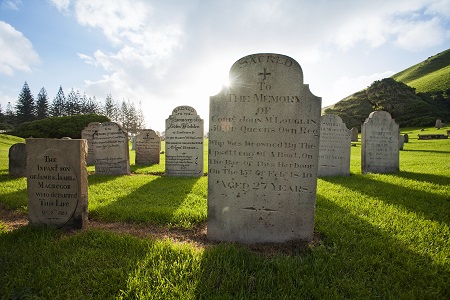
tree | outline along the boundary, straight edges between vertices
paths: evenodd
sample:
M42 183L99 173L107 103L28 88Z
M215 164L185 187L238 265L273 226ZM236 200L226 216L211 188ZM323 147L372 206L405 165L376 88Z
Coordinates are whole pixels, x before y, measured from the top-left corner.
M49 109L48 96L46 91L44 87L40 89L40 91L37 98L36 105L36 116L38 120L44 119L48 117L49 117Z
M145 117L142 108L142 104L140 100L139 102L139 108L137 112L137 131L139 131L145 128L146 127L145 122Z
M65 107L65 103L66 101L62 87L61 85L60 87L57 94L52 103L52 105L50 111L51 116L56 117L66 116Z
M15 125L15 115L10 102L8 102L5 113L5 123L9 126L11 127Z
M21 92L18 99L16 106L16 119L19 124L30 121L32 121L35 119L36 113L35 115L36 109L34 99L33 95L32 95L28 85L27 82L25 82Z
M107 96L105 100L104 112L107 117L112 121L118 121L119 119L118 112L118 108L111 94L107 94Z
M81 112L81 107L79 91L75 92L73 88L72 88L68 95L64 106L66 115L69 116L79 115Z

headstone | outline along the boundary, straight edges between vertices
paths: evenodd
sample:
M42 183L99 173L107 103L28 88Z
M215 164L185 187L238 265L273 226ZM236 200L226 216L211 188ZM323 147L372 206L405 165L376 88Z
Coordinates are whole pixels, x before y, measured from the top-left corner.
M404 143L409 143L409 135L408 134L404 134Z
M85 159L86 158L87 146L86 140L82 139L38 139L31 138L26 139L27 149L27 157L28 173L27 178L28 200L28 215L31 224L38 225L49 225L57 227L78 228L82 228L86 223L88 219L88 177Z
M399 144L398 146L399 150L403 150L405 141L404 136L400 134L399 137Z
M203 119L200 118L195 109L189 106L179 106L172 111L172 113L166 121L165 157L166 175L171 176L203 176L203 131L204 133Z
M208 207L208 218L207 237L212 240L223 241L234 241L246 243L281 242L292 240L312 241L313 237L318 163L320 126L321 98L314 96L303 82L303 74L300 65L293 59L287 56L276 54L255 54L241 58L232 65L229 75L231 86L222 88L219 94L210 97L209 134Z
M93 139L94 134L98 129L101 123L97 122L91 122L82 130L81 134L81 138L87 140L88 149L87 154L86 163L89 165L93 165L95 162L94 154Z
M151 129L144 129L135 137L136 143L136 148L135 165L148 165L159 164L160 160L161 142L161 138L157 135L155 131Z
M132 144L131 150L136 150L136 136L133 136L131 139L131 146Z
M9 150L9 176L12 177L25 177L27 173L27 159L26 144L24 143L17 143L13 145L12 145Z
M450 130L447 130L447 136L450 136Z
M106 123L101 123L97 131L94 135L93 144L94 152L95 174L102 174L123 175L130 174L130 162L129 157L128 134L123 131L120 125L114 122L104 122Z
M362 125L361 138L361 163L362 173L384 173L399 172L399 125L395 123L390 114L385 111L373 111Z
M339 116L331 114L321 116L320 140L319 155L319 159L318 176L346 176L350 175L350 158L351 136L352 132L348 129Z
M437 119L435 123L435 127L438 129L440 129L442 126L443 128L442 124L442 120L441 119Z
M358 142L358 129L355 127L354 126L351 130L351 142Z

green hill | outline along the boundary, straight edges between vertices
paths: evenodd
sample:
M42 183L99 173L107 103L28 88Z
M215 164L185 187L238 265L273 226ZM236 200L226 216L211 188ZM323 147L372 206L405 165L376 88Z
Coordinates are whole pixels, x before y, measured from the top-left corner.
M431 57L426 60L394 75L390 78L376 81L370 86L345 98L333 105L323 109L323 113L339 115L349 128L355 127L359 128L370 113L375 110L387 110L401 127L433 126L438 117L450 123L450 49Z

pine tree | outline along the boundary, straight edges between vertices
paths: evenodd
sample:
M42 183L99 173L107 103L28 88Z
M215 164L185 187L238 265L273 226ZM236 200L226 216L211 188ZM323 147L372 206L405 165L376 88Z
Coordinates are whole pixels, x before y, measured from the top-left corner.
M65 107L65 103L66 101L62 87L61 85L60 87L57 94L52 103L50 111L51 116L56 117L66 116Z
M118 122L120 118L119 115L119 111L117 103L114 100L111 94L107 94L107 96L105 100L104 112L107 117L112 121L114 122Z
M72 88L68 95L64 106L66 115L69 116L79 115L81 112L80 98L79 91L75 92L73 88Z
M16 122L16 118L10 102L8 102L5 113L5 122L9 127L13 127L14 126Z
M19 125L20 124L26 122L32 121L34 120L36 115L35 113L36 109L33 95L32 95L28 85L27 82L25 82L21 92L18 99L16 106L16 119Z
M49 117L49 109L48 96L46 91L44 87L40 89L40 91L37 98L36 107L36 116L38 120L44 119L48 117Z
M143 129L145 129L145 117L142 108L142 104L140 100L139 103L139 107L137 113L137 130L138 132Z

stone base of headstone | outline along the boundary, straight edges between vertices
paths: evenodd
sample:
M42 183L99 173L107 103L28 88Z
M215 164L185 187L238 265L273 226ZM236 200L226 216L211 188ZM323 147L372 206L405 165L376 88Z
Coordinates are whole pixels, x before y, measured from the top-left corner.
M86 166L87 141L83 139L38 139L31 138L26 139L27 151L27 164L28 168L27 177L28 203L28 213L30 224L41 226L54 226L60 228L81 228L88 222L88 176Z

